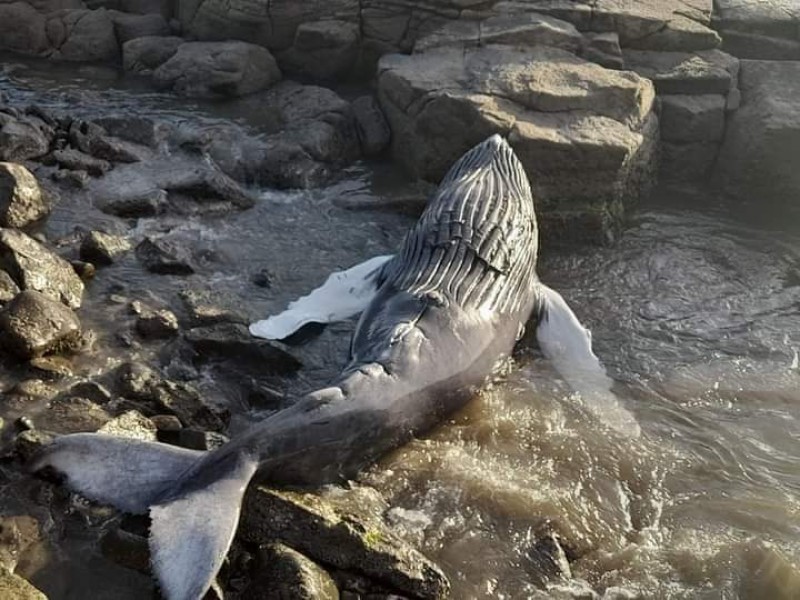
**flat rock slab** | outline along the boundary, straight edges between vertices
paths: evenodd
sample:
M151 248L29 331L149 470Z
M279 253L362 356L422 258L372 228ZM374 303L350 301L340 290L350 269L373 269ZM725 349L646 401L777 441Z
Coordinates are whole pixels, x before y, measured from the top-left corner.
M732 195L751 202L780 203L786 205L796 203L800 189L800 82L800 62L743 60L741 64L740 85L742 96L741 106L730 119L716 169L716 181Z
M727 94L732 87L738 74L739 62L737 58L718 50L703 51L687 53L683 52L662 52L623 50L623 56L626 68L634 71L640 75L652 80L658 92L666 94Z
M661 136L663 140L682 143L689 142L710 142L722 140L725 128L725 115L726 101L724 96L711 94L709 95L665 95L661 97Z
M535 11L569 21L582 31L617 32L623 47L657 50L695 50L715 48L721 43L718 34L709 27L713 5L712 0L597 0L593 1L549 0L505 0L496 4L493 9L496 14Z
M495 132L507 136L526 169L536 197L548 209L569 204L573 208L604 204L635 196L637 169L651 164L650 146L656 136L652 114L654 96L653 84L631 72L610 71L557 48L535 47L522 50L501 45L466 50L441 48L410 56L390 55L379 61L379 98L393 130L392 153L414 176L434 182L439 180L453 162L467 150Z
M733 30L748 33L759 33L767 35L800 41L800 4L795 0L716 0L714 18L715 25L722 30Z

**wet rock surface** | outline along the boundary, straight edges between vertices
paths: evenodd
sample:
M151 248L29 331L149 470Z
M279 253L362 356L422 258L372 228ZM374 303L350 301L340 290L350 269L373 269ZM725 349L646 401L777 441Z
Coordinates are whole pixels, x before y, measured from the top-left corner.
M0 225L5 227L22 228L38 221L47 215L50 210L49 203L36 178L28 169L21 165L13 163L0 163Z
M285 598L295 598L299 600L338 600L340 595L335 583L326 571L301 554L282 544L269 544L259 548L256 567L257 574L244 593L244 597L260 600L277 600Z
M81 307L84 284L69 263L52 252L35 240L21 232L11 229L0 229L0 263L21 289L39 292L52 299L62 302L72 309Z
M377 519L340 509L315 495L272 490L262 487L254 487L245 497L239 534L250 543L263 543L279 540L324 565L362 573L402 593L419 598L445 598L449 591L449 583L439 569L422 555L399 539Z
M80 340L81 328L79 319L70 308L37 291L27 290L17 295L0 313L0 327L3 344L19 356L27 359L62 350L69 350L76 347Z
M80 256L84 260L100 266L113 264L119 257L131 249L131 243L126 237L113 235L98 231L91 231L86 235L81 243L80 250Z

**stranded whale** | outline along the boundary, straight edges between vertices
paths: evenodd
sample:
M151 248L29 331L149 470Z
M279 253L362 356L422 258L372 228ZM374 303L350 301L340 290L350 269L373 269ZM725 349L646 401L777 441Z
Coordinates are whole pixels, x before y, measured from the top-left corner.
M212 584L233 539L244 492L253 476L272 484L319 484L353 476L358 470L414 436L427 430L465 403L491 372L499 358L509 354L532 314L538 322L537 335L545 353L567 372L605 376L591 349L590 338L560 296L539 282L536 272L538 241L533 199L525 172L507 142L495 135L466 153L449 171L417 224L408 233L397 256L376 258L332 278L323 288L292 305L287 313L252 326L253 334L282 338L306 322L339 319L364 310L352 339L350 362L330 386L310 394L251 428L241 437L210 453L196 452L162 444L91 434L76 434L58 438L35 462L34 469L50 467L66 476L66 485L88 498L130 512L151 514L150 547L154 572L168 600L197 600ZM345 299L326 310L324 300L332 290Z

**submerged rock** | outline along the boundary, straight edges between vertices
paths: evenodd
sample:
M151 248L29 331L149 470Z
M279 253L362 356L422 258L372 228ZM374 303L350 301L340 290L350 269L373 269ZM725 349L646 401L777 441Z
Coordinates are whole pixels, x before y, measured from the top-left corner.
M22 358L28 359L52 352L74 349L79 343L81 335L80 321L73 311L62 303L53 300L38 291L28 290L22 292L6 306L0 316L0 330L3 334L3 343L16 354Z
M195 272L190 254L185 248L165 239L146 237L136 248L136 255L148 271L158 274L173 275L188 275Z
M159 86L170 89L181 95L195 97L232 97L244 95L268 88L282 78L279 70L270 52L264 47L238 41L228 42L187 42L179 46L176 53L154 71L153 76Z
M0 225L6 227L23 228L45 217L50 212L50 206L34 175L23 165L12 163L0 162Z
M81 307L84 285L69 263L53 253L35 240L21 232L11 229L0 229L0 266L8 272L21 289L37 291L74 309Z
M178 334L179 327L177 318L173 312L167 309L154 309L145 305L138 301L131 302L131 309L137 316L135 323L136 331L143 337L147 339L163 339L172 337Z
M72 148L67 148L53 151L49 156L60 167L64 169L84 171L93 176L101 176L111 169L112 165L106 160L99 159Z
M294 600L339 600L339 594L336 584L328 573L318 565L300 553L280 543L263 545L259 550L255 570L256 575L244 592L244 597L253 600L281 600L290 598Z
M279 541L326 565L363 574L399 592L421 599L436 599L448 597L449 583L439 568L414 549L398 538L380 522L368 516L350 513L334 506L317 495L273 490L262 487L251 487L245 497L239 531L239 535L249 542L260 544Z

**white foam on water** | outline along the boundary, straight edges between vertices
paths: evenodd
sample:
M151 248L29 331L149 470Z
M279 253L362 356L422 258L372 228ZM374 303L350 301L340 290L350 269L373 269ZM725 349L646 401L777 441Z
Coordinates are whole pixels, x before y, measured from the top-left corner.
M363 311L377 292L375 277L379 268L391 259L393 255L385 255L372 258L349 269L332 273L323 285L288 305L287 309L281 313L249 325L250 333L257 337L274 340L284 339L292 334L308 323L328 323L345 319Z

